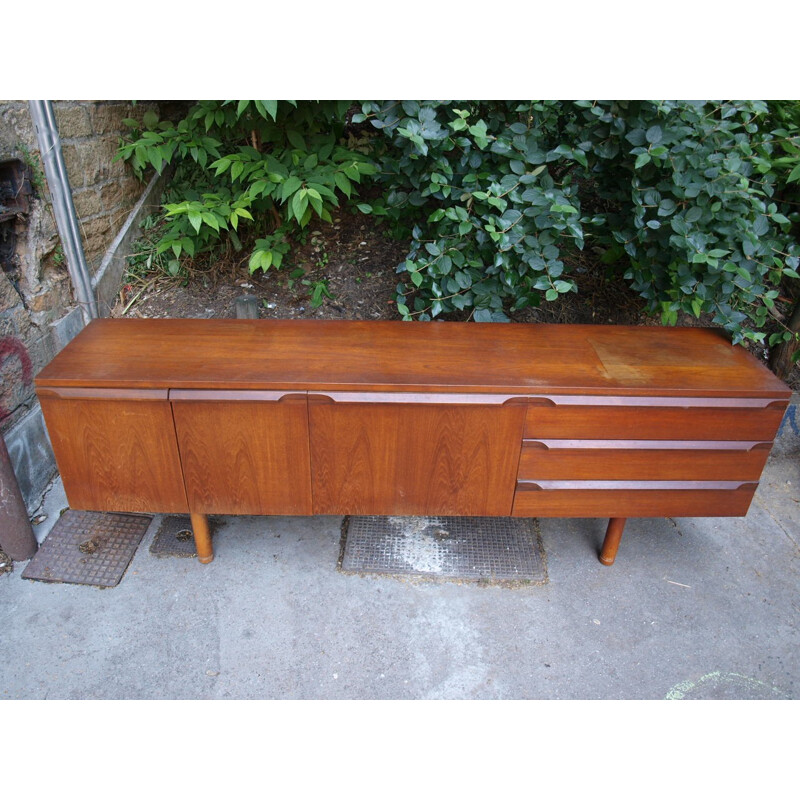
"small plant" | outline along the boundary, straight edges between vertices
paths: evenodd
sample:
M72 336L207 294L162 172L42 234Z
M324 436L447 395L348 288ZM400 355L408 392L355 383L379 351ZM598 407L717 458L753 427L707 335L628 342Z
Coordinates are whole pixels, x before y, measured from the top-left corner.
M149 111L140 132L134 119L127 121L133 132L129 140L120 142L117 158L127 160L141 177L149 167L160 173L168 164L175 167L164 207L165 224L157 246L159 254L171 250L176 259L227 248L237 252L250 249L249 272L280 267L292 236L303 236L312 217L331 222L331 210L339 205L340 197L353 198L363 178L377 171L369 157L341 143L345 116L351 102L239 101L201 101L177 124L159 120Z
M42 196L46 186L45 176L41 164L38 152L34 155L24 143L19 142L16 147L21 154L23 163L28 167L29 179L32 188L38 196Z
M332 300L334 296L330 291L328 285L328 279L321 279L317 280L307 279L303 279L302 284L310 288L311 292L311 299L310 303L312 308L319 308L322 304L325 296Z

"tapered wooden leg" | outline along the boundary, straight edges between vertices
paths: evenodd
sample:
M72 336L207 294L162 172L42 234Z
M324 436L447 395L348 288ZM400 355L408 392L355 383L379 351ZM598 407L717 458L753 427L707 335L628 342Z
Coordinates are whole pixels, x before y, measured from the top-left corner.
M609 522L601 551L598 559L605 565L610 565L614 563L626 521L626 518L611 518Z
M214 559L213 549L207 515L192 513L190 515L196 549L199 561L204 564L210 563Z

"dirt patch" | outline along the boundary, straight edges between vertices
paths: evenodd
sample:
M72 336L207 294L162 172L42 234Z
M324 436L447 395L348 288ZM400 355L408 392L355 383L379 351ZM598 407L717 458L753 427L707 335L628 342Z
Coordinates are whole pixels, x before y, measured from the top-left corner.
M281 269L249 275L246 256L219 260L194 271L189 282L161 275L129 283L122 290L111 316L191 318L235 318L235 302L243 294L257 297L260 318L327 319L399 319L394 301L396 284L402 279L395 270L410 248L408 242L394 238L386 225L347 207L340 208L330 224L311 225L301 240L295 242ZM510 314L511 321L522 323L660 325L660 318L646 314L644 300L628 288L623 280L599 260L599 254L588 250L564 255L579 286L579 293L566 293L557 300ZM710 316L679 315L679 326L714 327ZM744 344L763 364L767 362L768 348L748 342ZM800 390L800 366L794 368L787 382L796 391ZM453 320L467 320L468 312L448 316Z

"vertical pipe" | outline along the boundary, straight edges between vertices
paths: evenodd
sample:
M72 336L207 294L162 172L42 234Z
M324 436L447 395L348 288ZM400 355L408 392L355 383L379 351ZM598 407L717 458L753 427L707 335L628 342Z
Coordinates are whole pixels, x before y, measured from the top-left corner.
M21 493L13 470L4 439L0 435L0 548L14 561L28 560L34 555L38 547Z
M43 165L52 200L52 206L72 283L86 323L99 316L84 253L71 191L51 102L47 100L33 100L28 103L36 130Z

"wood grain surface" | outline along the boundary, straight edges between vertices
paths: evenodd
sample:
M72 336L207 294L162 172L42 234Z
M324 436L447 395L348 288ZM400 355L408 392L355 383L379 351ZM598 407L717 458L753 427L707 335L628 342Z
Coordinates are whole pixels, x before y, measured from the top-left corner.
M331 403L309 403L314 512L319 514L444 515L510 515L520 448L524 408L520 406L447 405Z
M769 452L769 444L764 448L743 450L723 449L690 449L690 443L684 442L684 449L601 448L591 449L589 441L584 440L586 448L547 449L527 440L522 449L518 476L520 480L582 480L586 479L625 480L759 480Z
M37 386L76 386L145 388L262 389L494 392L542 392L644 395L649 394L696 394L709 396L790 397L790 390L741 346L734 347L718 330L695 328L421 322L298 320L101 319L92 321L37 377Z
M299 401L292 402L239 400L179 400L172 403L189 505L192 511L204 514L266 514L306 515L312 513L309 461L308 421L305 397L300 395Z
M515 494L512 516L524 517L609 517L742 516L746 515L757 485L750 483L736 489L700 490L641 490L571 489L536 491L525 490L523 485Z
M41 397L41 406L70 507L80 510L161 513L184 513L188 510L170 405L166 400L131 399L64 399Z
M771 404L767 408L706 407L686 408L667 407L575 405L554 407L527 406L524 436L529 439L563 438L568 439L658 439L745 440L772 441L780 425L785 407L785 402Z

